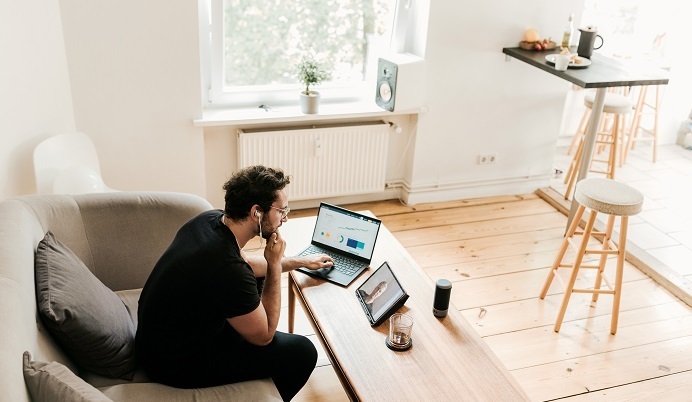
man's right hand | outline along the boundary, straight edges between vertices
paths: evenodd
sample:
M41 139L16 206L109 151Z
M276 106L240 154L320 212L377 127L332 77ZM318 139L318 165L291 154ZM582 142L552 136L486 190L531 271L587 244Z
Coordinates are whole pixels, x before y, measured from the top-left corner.
M268 265L268 269L269 269L279 266L279 272L281 272L281 260L284 254L286 246L285 242L278 231L275 231L270 237L267 241L264 251L264 256L266 260Z

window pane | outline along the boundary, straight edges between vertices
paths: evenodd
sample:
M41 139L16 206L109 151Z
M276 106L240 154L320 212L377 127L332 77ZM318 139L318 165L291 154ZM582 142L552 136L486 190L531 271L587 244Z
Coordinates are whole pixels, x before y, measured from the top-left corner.
M671 8L665 6L668 1L660 2L636 0L586 0L582 21L585 21L584 26L589 25L595 26L598 30L599 35L605 38L601 53L623 58L638 58L643 56L652 59L665 57L668 34L672 27L671 20L667 17Z
M343 83L364 81L368 55L373 53L375 47L388 46L395 0L278 0L268 1L246 0L224 0L224 54L223 81L225 87L256 86L295 84L294 66L305 51L312 51L318 59L329 62L332 70L332 81Z

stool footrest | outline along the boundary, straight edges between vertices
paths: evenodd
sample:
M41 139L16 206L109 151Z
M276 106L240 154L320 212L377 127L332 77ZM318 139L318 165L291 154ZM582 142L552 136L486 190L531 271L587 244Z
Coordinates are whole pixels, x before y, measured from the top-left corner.
M580 265L580 269L586 268L591 269L598 269L601 267L598 265ZM574 263L570 263L572 264L560 264L559 263L558 268L572 268L574 267Z
M615 294L615 291L613 290L597 289L599 290L593 289L576 289L576 288L571 291L574 293L579 293L600 294Z
M605 232L593 231L591 232L591 236L605 236L606 234ZM583 237L584 231L582 230L578 230L576 231L575 231L574 235L582 235Z
M586 254L590 254L609 255L613 254L617 255L618 254L618 250L602 250L592 249L588 249L583 252Z

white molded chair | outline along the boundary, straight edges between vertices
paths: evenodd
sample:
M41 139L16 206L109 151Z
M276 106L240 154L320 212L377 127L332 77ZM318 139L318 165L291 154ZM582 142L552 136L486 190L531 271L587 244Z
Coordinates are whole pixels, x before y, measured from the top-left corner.
M52 193L71 194L78 194L117 191L108 187L104 182L101 176L99 160L96 150L90 138L85 133L76 132L56 135L45 140L38 144L34 150L33 158L37 193L42 194Z

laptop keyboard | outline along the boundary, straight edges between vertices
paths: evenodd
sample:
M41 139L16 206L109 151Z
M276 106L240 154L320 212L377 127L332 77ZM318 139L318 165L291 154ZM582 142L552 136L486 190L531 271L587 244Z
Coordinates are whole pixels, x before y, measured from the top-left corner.
M332 252L314 247L310 247L304 251L301 255L322 254L326 254L333 258L335 264L333 268L342 273L349 276L353 275L366 264L353 260Z

